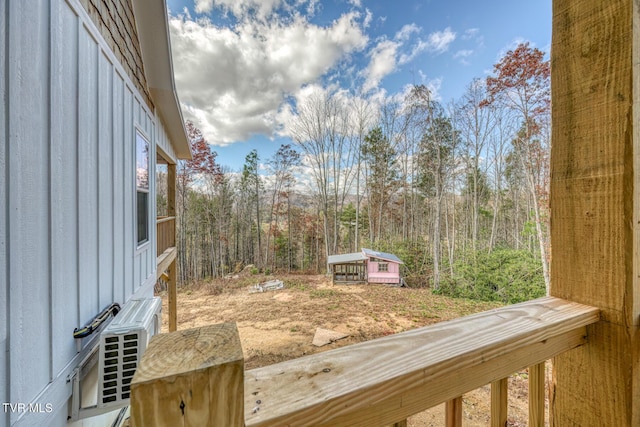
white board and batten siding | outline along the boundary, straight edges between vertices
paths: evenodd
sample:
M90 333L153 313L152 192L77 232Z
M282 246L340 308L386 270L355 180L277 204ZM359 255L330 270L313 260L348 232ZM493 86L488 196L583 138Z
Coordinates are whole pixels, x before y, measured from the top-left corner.
M0 402L51 404L53 412L36 413L0 412L0 425L65 425L67 416L67 400L71 394L71 385L66 382L67 376L79 361L72 335L74 328L82 326L112 302L124 303L133 296L151 296L156 266L155 235L155 142L162 143L164 153L176 158L158 116L149 109L77 0L20 0L3 3L0 13L0 52L2 57L0 87L3 103L0 130L3 142L0 148L0 379ZM138 129L150 142L149 242L138 249L136 242L135 134Z
M173 164L177 163L177 156L175 150L172 145L168 135L163 126L159 126L156 130L156 147L159 153L166 160L170 163ZM156 123L161 123L160 117L156 113Z

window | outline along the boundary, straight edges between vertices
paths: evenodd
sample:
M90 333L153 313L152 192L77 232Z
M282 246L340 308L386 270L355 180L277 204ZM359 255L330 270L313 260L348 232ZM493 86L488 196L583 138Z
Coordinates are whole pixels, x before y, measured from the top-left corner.
M379 263L378 266L378 272L388 272L388 263Z
M137 226L137 245L139 246L148 241L149 241L149 142L136 130L136 204Z

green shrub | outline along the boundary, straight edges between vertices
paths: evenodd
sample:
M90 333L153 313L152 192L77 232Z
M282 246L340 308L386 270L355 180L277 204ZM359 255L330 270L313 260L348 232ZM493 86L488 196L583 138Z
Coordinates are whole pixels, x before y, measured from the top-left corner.
M473 256L466 257L466 261L455 261L454 266L454 275L443 274L439 289L433 292L440 294L455 297L487 301L498 301L509 304L525 301L537 298L545 295L545 287L541 263L529 251L505 249L497 249L490 253L485 251L478 252Z

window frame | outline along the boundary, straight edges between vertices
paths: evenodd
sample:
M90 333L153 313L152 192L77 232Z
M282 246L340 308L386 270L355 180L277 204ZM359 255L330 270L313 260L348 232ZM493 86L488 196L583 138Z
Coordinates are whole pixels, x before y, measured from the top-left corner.
M151 242L152 238L151 221L150 217L152 208L151 203L151 164L152 154L151 140L141 127L137 125L134 128L134 142L133 146L134 154L134 215L133 219L134 223L134 241L137 254L147 249ZM139 186L138 173L138 143L141 139L147 146L147 162L146 166L147 172L147 188ZM138 194L146 194L146 215L145 219L146 227L146 238L143 240L139 240L139 223L140 221L138 205Z
M383 272L388 273L389 271L389 263L387 262L378 262L378 272Z

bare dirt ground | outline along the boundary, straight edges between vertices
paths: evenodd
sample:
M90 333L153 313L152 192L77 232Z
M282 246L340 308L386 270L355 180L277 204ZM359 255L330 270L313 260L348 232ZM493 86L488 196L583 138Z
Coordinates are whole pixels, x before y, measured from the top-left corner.
M496 304L455 299L434 295L427 289L396 288L383 285L334 285L323 275L282 275L266 276L241 273L232 278L205 282L178 289L178 330L224 322L237 322L245 359L245 369L251 369L379 337L494 308ZM515 373L509 380L509 426L526 426L528 417L528 395L527 372ZM490 385L463 395L463 426L487 426L490 420ZM444 424L444 404L409 418L408 426L440 426ZM311 342L318 327L346 333L348 337L322 347L314 347ZM282 280L285 285L284 289L260 293L249 293L248 286L275 278ZM168 330L166 292L162 292L163 302L163 332Z

